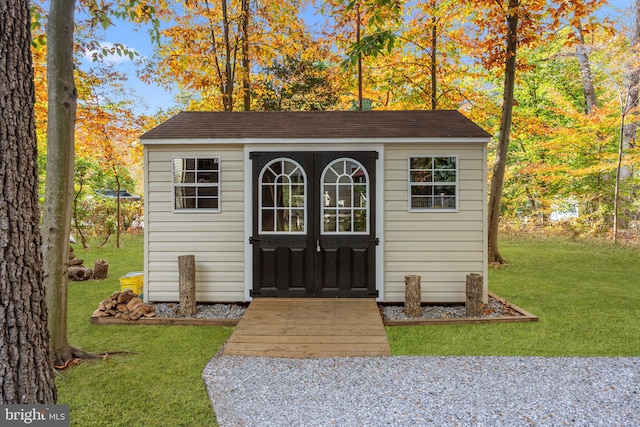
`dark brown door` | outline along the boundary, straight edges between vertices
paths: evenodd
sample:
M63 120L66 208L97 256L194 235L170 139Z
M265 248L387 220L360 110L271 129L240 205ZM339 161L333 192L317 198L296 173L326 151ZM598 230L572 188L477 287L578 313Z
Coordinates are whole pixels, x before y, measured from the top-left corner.
M253 200L253 283L252 296L305 297L375 297L375 248L377 241L375 234L375 152L298 152L292 153L252 152L254 193Z

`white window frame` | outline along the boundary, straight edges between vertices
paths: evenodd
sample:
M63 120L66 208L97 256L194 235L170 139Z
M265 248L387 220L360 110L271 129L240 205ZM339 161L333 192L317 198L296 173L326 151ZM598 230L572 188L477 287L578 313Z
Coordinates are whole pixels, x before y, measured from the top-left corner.
M459 173L460 175L459 159L458 155L436 154L418 154L408 156L407 161L408 203L408 212L459 212L459 207L460 203L459 196ZM439 158L455 158L455 182L433 182L426 184L416 182L412 182L411 176L411 172L419 169L411 169L411 160L415 158L429 158L433 161ZM426 185L437 186L438 184L443 185L454 185L455 187L454 195L455 199L455 207L413 207L412 198L412 187Z
M194 155L192 156L176 156L172 158L171 165L172 199L172 213L220 213L222 204L221 185L222 166L220 156L204 156ZM187 159L194 159L196 166L195 172L197 177L198 170L197 167L198 160L214 160L214 163L218 165L217 173L218 181L209 183L177 183L175 180L175 164L176 160L183 161ZM176 187L184 187L199 188L206 187L217 188L217 208L176 208ZM199 196L195 196L197 200Z
M263 166L259 174L258 181L259 188L258 192L258 230L259 234L286 235L307 235L308 213L308 178L306 170L298 162L293 159L285 157L280 157L270 161ZM302 173L304 181L303 214L304 222L302 231L267 231L263 230L263 203L262 182L264 174L268 167L278 162L281 162L286 161L295 165ZM290 213L289 218L291 221L291 211L296 210L301 210L300 207L289 206L288 209Z

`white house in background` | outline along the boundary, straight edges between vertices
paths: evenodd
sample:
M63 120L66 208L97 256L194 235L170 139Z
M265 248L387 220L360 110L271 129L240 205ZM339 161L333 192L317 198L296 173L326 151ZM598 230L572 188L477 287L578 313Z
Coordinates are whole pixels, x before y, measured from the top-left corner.
M416 274L422 277L422 302L464 302L466 274L479 273L485 277L484 295L487 300L487 144L491 136L457 111L368 111L354 112L182 112L143 135L145 182L145 300L150 301L179 301L178 255L194 254L196 261L196 290L198 302L227 302L248 301L255 297L369 297L388 302L404 301L405 275Z
M579 206L578 202L575 198L571 197L566 199L560 200L556 202L551 205L551 212L549 216L549 221L556 222L570 221L570 220L579 218Z

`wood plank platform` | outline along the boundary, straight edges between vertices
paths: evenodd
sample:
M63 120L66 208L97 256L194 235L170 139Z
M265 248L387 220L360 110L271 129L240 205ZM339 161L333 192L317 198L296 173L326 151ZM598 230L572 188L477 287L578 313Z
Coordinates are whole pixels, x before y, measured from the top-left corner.
M390 356L391 352L377 304L374 299L321 299L279 298L256 298L250 304L223 350L223 355L282 357L293 358L312 358L366 356Z

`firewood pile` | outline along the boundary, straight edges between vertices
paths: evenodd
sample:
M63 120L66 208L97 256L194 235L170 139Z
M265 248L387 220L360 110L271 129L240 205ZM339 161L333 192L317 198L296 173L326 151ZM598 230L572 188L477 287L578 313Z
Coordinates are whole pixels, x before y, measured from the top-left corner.
M128 288L127 290L114 292L111 296L106 298L98 304L98 309L93 312L93 317L107 317L112 316L126 320L137 320L143 317L155 317L155 310L151 305L145 304L139 296Z
M68 277L72 280L77 281L81 281L88 280L93 278L93 270L89 268L83 266L83 260L76 258L72 246L69 249L69 266Z

